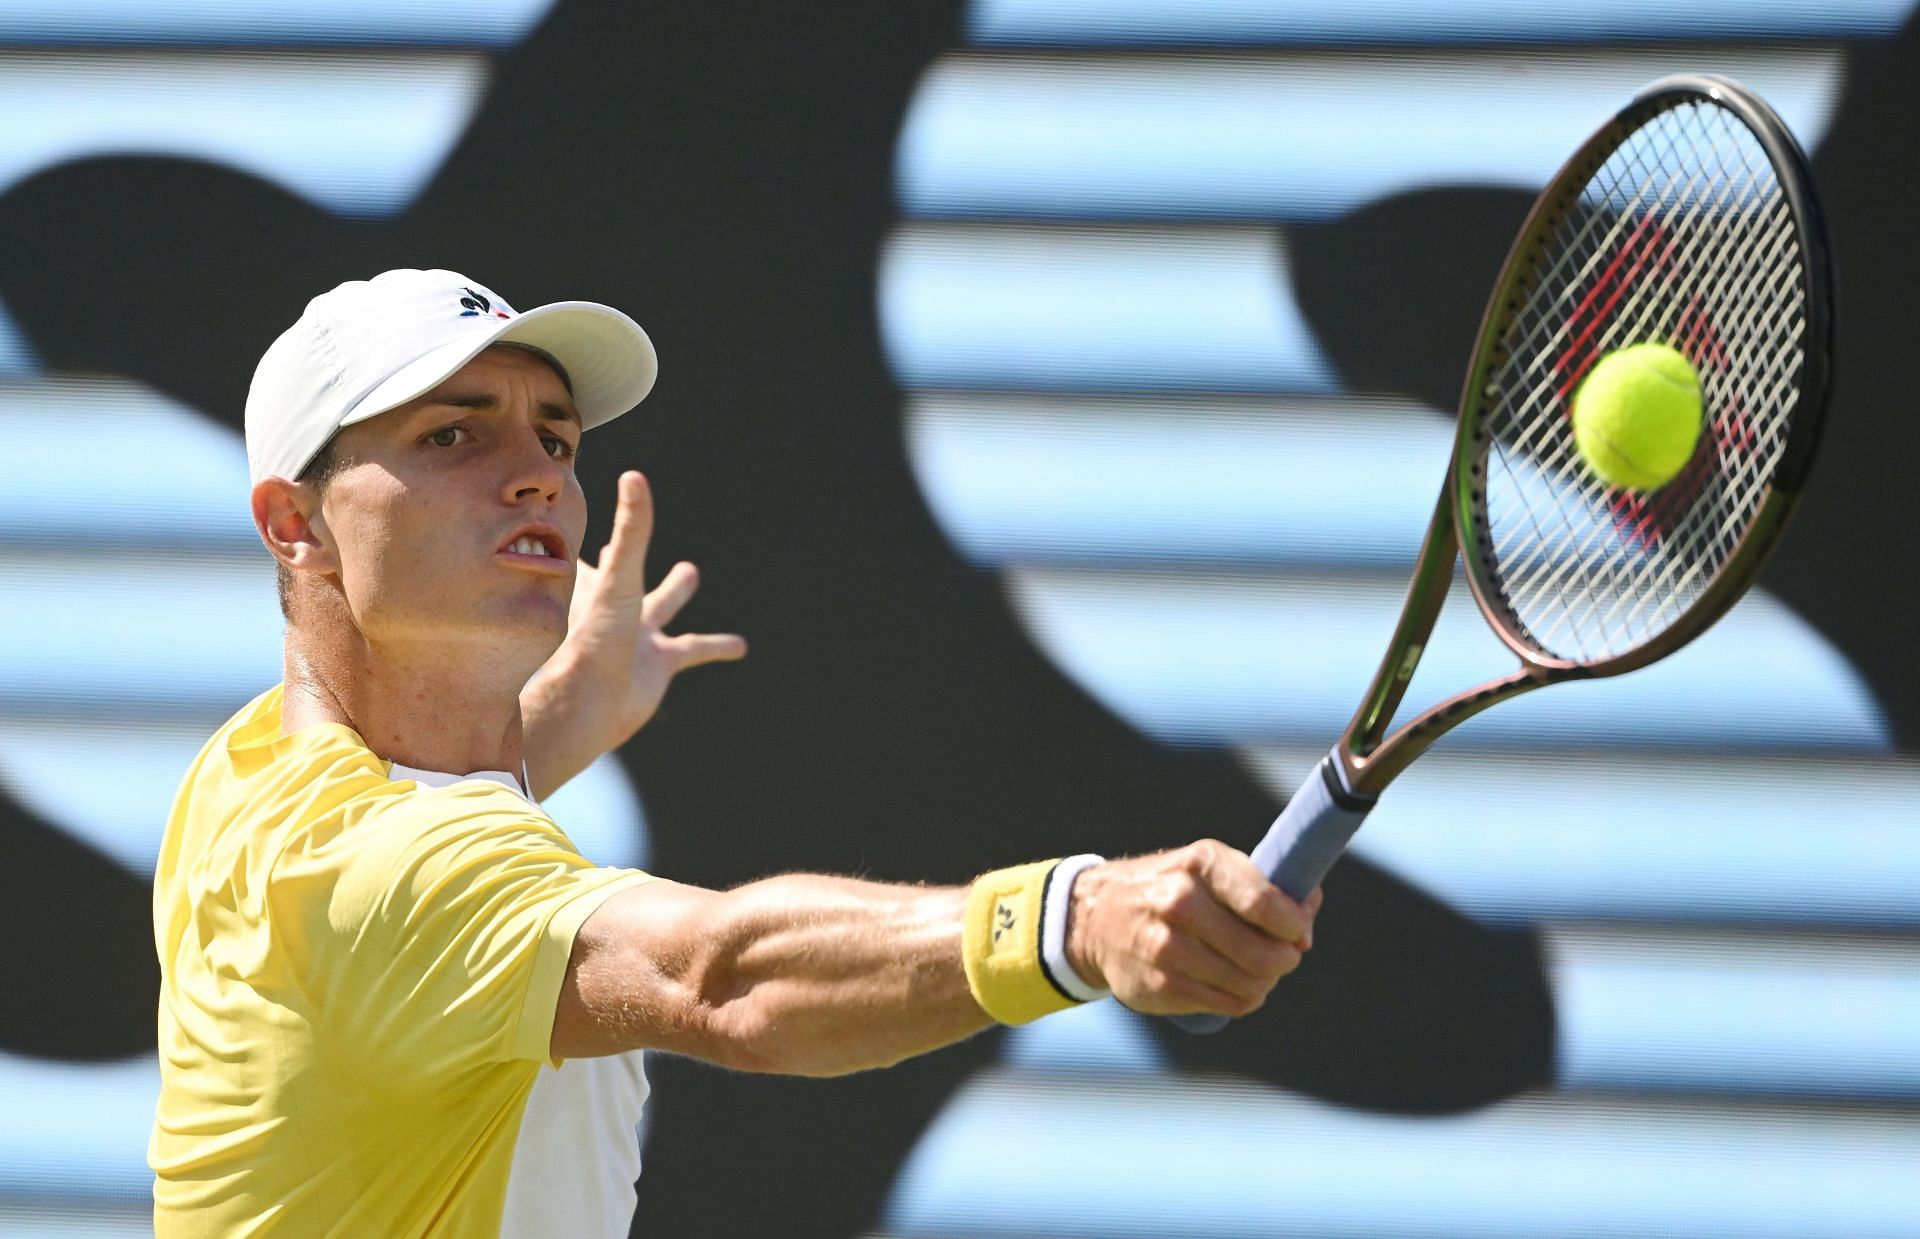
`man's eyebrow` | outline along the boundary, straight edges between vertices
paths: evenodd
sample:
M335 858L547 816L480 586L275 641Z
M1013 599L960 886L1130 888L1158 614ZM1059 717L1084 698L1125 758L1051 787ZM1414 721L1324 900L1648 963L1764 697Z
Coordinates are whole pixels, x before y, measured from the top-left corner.
M500 401L493 394L484 392L453 392L431 397L427 403L432 406L466 408L485 411L497 408ZM564 405L550 401L541 401L538 406L538 413L543 420L569 422L579 429L582 425L582 420L576 411Z

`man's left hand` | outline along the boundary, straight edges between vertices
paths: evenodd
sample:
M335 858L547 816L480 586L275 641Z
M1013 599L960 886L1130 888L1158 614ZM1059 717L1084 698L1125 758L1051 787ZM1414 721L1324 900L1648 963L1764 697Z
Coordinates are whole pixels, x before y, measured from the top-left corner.
M748 652L744 638L733 634L669 634L664 631L693 596L698 586L698 571L691 563L678 562L651 592L645 587L644 562L653 527L653 502L645 476L631 471L621 474L613 532L597 566L579 558L566 639L521 694L525 750L536 797L547 795L604 753L623 744L654 716L675 674L708 662L738 660Z

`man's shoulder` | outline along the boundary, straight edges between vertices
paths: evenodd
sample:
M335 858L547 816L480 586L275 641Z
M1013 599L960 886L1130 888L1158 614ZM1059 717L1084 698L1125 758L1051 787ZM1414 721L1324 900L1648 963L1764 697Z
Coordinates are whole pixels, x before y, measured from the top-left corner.
M477 865L541 855L568 867L581 862L576 848L549 816L511 787L484 776L427 775L396 766L373 752L352 728L328 722L282 736L278 688L254 700L215 734L184 781L168 831L158 878L165 885L177 877L202 890L234 884L287 898L295 887L317 893L324 887L373 892L397 883L422 882Z
M436 776L429 782L375 754L355 730L341 723L319 723L282 735L281 689L277 685L248 704L210 737L184 778L174 811L184 826L199 822L202 833L276 834L309 837L309 842L327 843L348 827L371 821L428 825L445 818L478 815L551 825L550 819L515 790L483 777Z
M383 772L380 783L362 789L351 803L342 805L338 821L310 833L313 847L350 854L365 878L391 880L408 873L468 870L495 861L546 855L569 865L586 863L570 840L547 814L510 788L482 779L468 779L436 786L405 779L388 779Z
M525 827L539 833L560 833L549 815L515 790L484 778L471 778L435 785L404 777L402 772L389 773L383 764L380 785L365 790L365 803L358 807L360 820L376 820L403 828L426 829L444 825L489 828Z
M280 737L280 688L276 686L252 700L212 734L185 772L170 809L155 878L163 888L176 878L239 866L252 871L290 834L303 829L384 781L384 768L348 730Z

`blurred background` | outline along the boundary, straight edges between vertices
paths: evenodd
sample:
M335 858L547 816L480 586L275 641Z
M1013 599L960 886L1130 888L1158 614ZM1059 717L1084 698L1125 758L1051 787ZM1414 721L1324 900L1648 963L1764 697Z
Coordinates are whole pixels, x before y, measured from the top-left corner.
M646 324L663 356L660 388L640 411L589 437L581 462L600 546L621 469L647 470L661 509L656 563L696 559L706 582L686 624L747 633L751 659L687 678L654 724L547 804L590 857L713 885L798 867L944 882L1031 857L1169 846L1205 834L1249 845L1345 723L1390 631L1449 447L1451 411L1483 299L1530 199L1578 142L1647 81L1678 70L1728 73L1768 97L1812 154L1838 256L1840 380L1820 467L1781 553L1741 608L1686 653L1642 674L1533 697L1468 724L1398 782L1332 878L1314 955L1262 1014L1213 1039L1181 1038L1102 1003L865 1078L761 1081L656 1058L636 1235L1920 1235L1920 714L1910 381L1900 371L1920 330L1914 0L1352 0L860 0L660 6L621 0L7 0L0 8L0 866L0 1234L133 1235L148 1229L145 1147L156 1084L149 874L176 781L208 733L280 674L272 568L248 521L240 413L255 360L313 294L393 266L452 266L514 302L602 299ZM1445 616L1409 700L1430 699L1502 666L1464 596Z

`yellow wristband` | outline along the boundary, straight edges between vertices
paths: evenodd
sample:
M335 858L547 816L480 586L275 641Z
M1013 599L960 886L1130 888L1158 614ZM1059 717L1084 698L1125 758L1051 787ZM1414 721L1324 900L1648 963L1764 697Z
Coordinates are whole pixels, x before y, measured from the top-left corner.
M975 880L968 893L963 932L963 958L970 991L981 1009L1001 1024L1022 1024L1079 1003L1060 989L1046 973L1041 954L1043 912L1048 881L1059 861L1049 860L990 872Z

